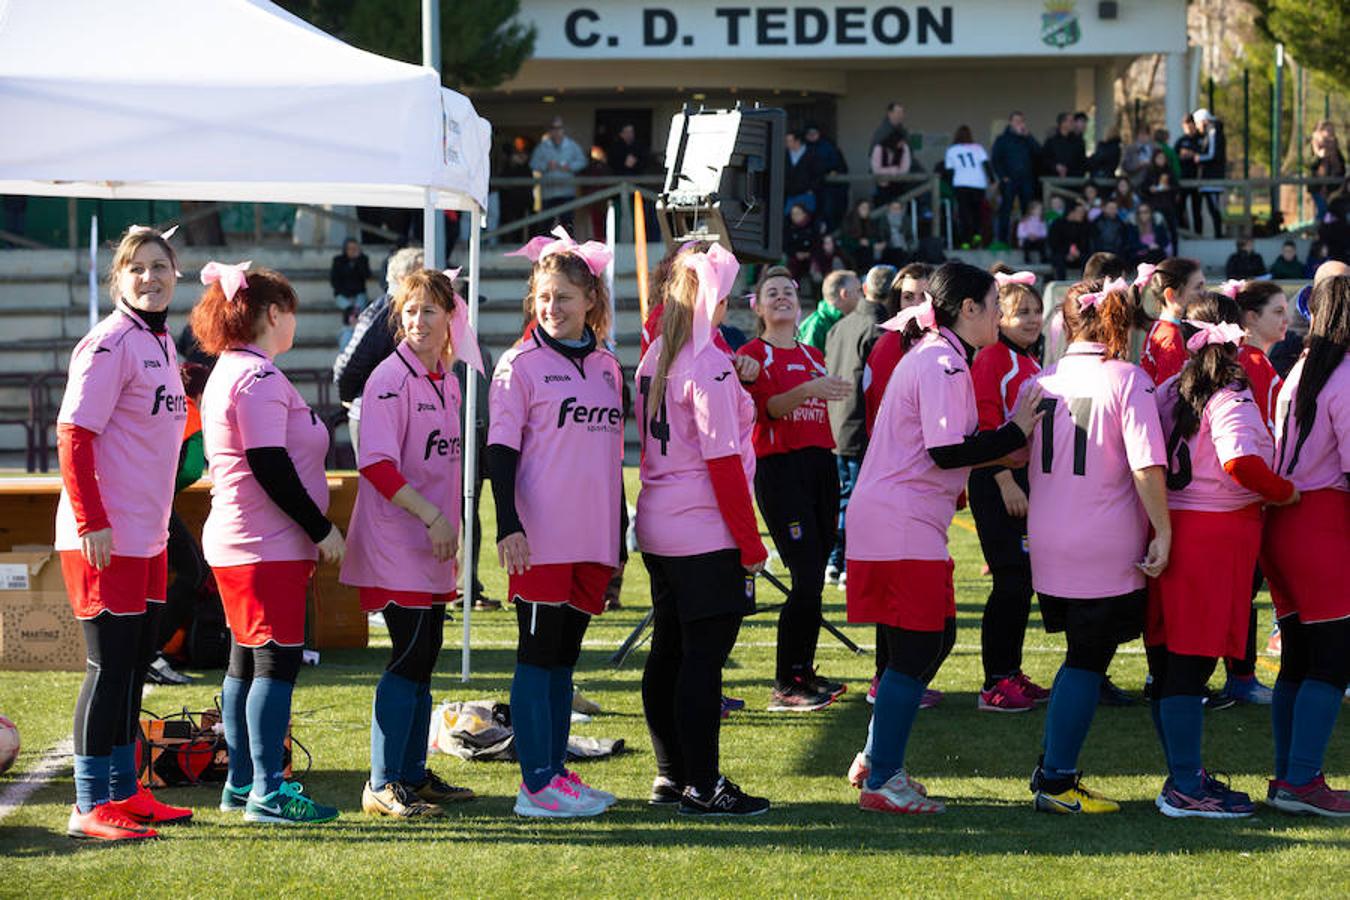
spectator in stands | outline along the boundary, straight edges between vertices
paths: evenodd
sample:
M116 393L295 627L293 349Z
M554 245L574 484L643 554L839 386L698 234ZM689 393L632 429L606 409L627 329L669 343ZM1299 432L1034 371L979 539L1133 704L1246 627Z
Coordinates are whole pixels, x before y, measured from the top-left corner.
M1179 159L1170 142L1170 133L1167 128L1160 127L1153 130L1154 155L1152 160L1153 164L1157 165L1157 153L1161 152L1175 179L1180 177L1180 170Z
M1344 182L1347 172L1346 161L1339 147L1333 122L1323 120L1317 124L1310 141L1312 156L1310 167L1310 176L1316 178L1337 178ZM1337 189L1337 185L1310 186L1309 192L1312 197L1316 212L1316 219L1320 224L1327 214L1329 197Z
M1178 161L1180 179L1187 180L1199 178L1199 165L1198 158L1202 143L1199 131L1192 116L1188 114L1182 119L1182 134L1175 143L1174 148ZM1182 227L1190 227L1193 219L1197 231L1201 230L1201 201L1197 190L1193 188L1181 188L1179 198L1179 221Z
M891 101L888 105L884 116L881 122L874 131L870 143L872 147L885 143L893 136L897 135L903 142L908 140L908 131L904 124L905 114L905 107L897 101Z
M1161 215L1174 241L1178 235L1178 200L1179 196L1174 169L1163 149L1166 145L1160 143L1155 151L1152 163L1142 191L1141 201L1146 200L1156 213Z
M826 180L832 176L848 174L847 162L835 143L823 135L818 125L811 123L804 128L804 138L807 146L816 158L821 175L821 184L816 190L817 218L827 230L836 228L842 220L848 202L849 186L845 183L831 183Z
M606 238L606 223L607 203L597 202L581 208L584 215L578 226L575 236L578 241L592 239L604 242ZM597 144L590 147L588 166L578 174L585 177L609 177L612 173L605 149ZM579 186L579 195L583 197L603 191L602 185L588 184Z
M533 211L533 188L528 185L501 187L499 194L500 222L504 224L524 218ZM528 138L518 135L502 148L504 161L499 174L506 178L531 178L533 174L530 164L530 150ZM527 233L522 229L502 235L505 242L525 243Z
M1102 214L1092 225L1092 234L1091 247L1094 252L1108 252L1127 258L1128 239L1128 227L1119 214L1119 207L1115 199L1111 197L1103 205Z
M831 272L849 268L851 264L832 233L826 232L820 236L817 252L812 257L811 279L818 287ZM815 295L819 296L818 289Z
M1081 269L1086 254L1090 251L1092 240L1091 227L1087 219L1088 207L1080 202L1074 204L1061 219L1057 220L1049 229L1047 243L1056 280L1064 280L1071 269L1076 272Z
M1136 189L1142 187L1152 160L1154 146L1152 135L1145 122L1140 121L1135 124L1133 141L1122 151L1120 168L1125 177L1129 179L1131 186Z
M1225 278L1239 280L1245 280L1263 277L1267 274L1267 267L1261 256L1254 249L1254 241L1249 237L1242 237L1236 240L1236 251L1228 257L1225 266Z
M882 141L872 146L869 159L872 174L878 176L896 176L908 174L913 166L912 152L902 130L890 131ZM904 191L905 184L881 179L877 183L873 197L874 203L879 204L888 203Z
M1036 164L1040 154L1040 149L1035 139L1030 135L1024 115L1019 111L1013 111L1003 132L994 142L991 157L992 168L999 184L1000 202L995 229L995 239L1007 243L1010 237L1013 201L1018 203L1020 213L1025 214L1036 193Z
M1105 139L1098 143L1092 155L1088 160L1088 176L1095 180L1109 180L1115 177L1116 170L1120 167L1122 154L1122 142L1119 129L1112 126L1107 132Z
M1128 220L1133 214L1139 203L1139 199L1135 192L1131 180L1122 176L1117 180L1114 192L1111 199L1115 201L1120 216L1123 221Z
M1330 250L1326 243L1320 240L1314 240L1310 246L1308 255L1305 262L1303 278L1311 280L1321 265L1330 260Z
M861 297L861 284L855 272L850 270L837 270L828 274L824 279L821 298L814 311L803 320L799 328L798 338L803 342L823 351L829 331L844 317L855 309Z
M885 227L881 219L872 217L872 203L870 199L862 199L857 202L845 218L843 224L838 232L839 245L850 259L855 270L864 271L872 266L885 249L886 240Z
M1192 112L1192 117L1199 131L1200 142L1196 160L1198 167L1198 177L1204 179L1222 179L1226 177L1226 140L1222 124L1206 109L1202 108ZM1198 189L1201 198L1210 215L1214 228L1214 237L1220 237L1222 233L1222 217L1220 202L1224 189L1220 186L1205 186ZM1194 218L1194 228L1198 235L1203 234L1200 212L1196 207Z
M1166 226L1148 203L1140 202L1136 208L1134 217L1133 232L1127 239L1132 241L1128 258L1133 265L1143 262L1155 264L1172 254L1172 237Z
M1070 113L1062 112L1057 116L1055 132L1048 137L1043 147L1045 167L1045 171L1054 177L1065 178L1078 178L1086 175L1086 154L1082 136L1076 129L1074 117Z
M645 173L648 162L648 150L638 142L635 127L632 123L625 123L620 126L616 140L608 149L607 158L610 171L619 177L635 177Z
M909 256L905 231L905 212L899 200L892 200L887 205L880 219L885 240L878 264L883 264L898 267L904 264Z
M1067 209L1065 197L1060 194L1052 194L1049 203L1049 209L1045 210L1044 219L1047 228L1057 220L1063 217Z
M784 204L785 214L791 215L792 207L800 205L807 213L814 213L817 208L816 192L823 184L823 175L816 155L803 139L799 131L790 130L785 133L786 162L784 180Z
M983 146L975 142L970 127L963 124L958 127L944 157L944 167L949 174L956 202L955 240L958 247L965 247L979 243L983 204L993 175L988 155Z
M1282 245L1280 255L1271 263L1269 272L1271 280L1280 281L1302 280L1304 276L1304 263L1298 259L1296 242L1292 240L1286 240Z
M1043 216L1043 207L1041 201L1034 201L1030 204L1027 214L1019 220L1016 232L1017 246L1022 249L1027 262L1031 262L1034 254L1039 261L1046 257L1046 242L1048 235L1048 228Z
M367 285L371 275L369 260L354 238L346 238L343 247L343 252L333 257L329 272L330 283L333 289L337 307L344 316L347 310L355 309L358 313L368 305Z
M1094 182L1089 181L1085 183L1083 190L1083 201L1088 208L1088 221L1094 221L1100 215L1102 203L1101 190Z
M587 156L576 142L566 134L563 118L555 116L550 122L548 132L534 149L529 162L531 170L540 177L541 211L561 206L577 198L577 187L571 180L588 165ZM574 221L574 213L569 210L559 214L542 228L532 229L538 231L548 231L560 223L571 231Z
M787 268L798 285L799 294L804 293L803 288L809 279L813 258L819 249L820 231L811 214L800 201L790 207L789 220L783 236L783 247Z

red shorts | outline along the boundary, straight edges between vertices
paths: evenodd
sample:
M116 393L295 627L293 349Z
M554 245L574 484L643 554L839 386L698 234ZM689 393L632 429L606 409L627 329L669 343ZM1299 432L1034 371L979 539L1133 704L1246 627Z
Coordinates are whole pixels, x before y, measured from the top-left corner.
M243 647L255 648L273 642L280 646L297 647L304 645L307 587L316 565L309 560L264 562L226 567L212 567L228 624L236 643Z
M852 623L876 623L915 631L940 632L945 629L947 620L955 617L956 611L953 577L954 565L953 560L894 560L872 561L849 559L847 563L847 622Z
M428 592L403 591L381 588L360 587L359 592L359 601L362 610L366 612L378 612L391 604L408 609L428 609L434 604L447 604L457 596L459 592L441 593L435 594Z
M1259 506L1253 505L1240 510L1224 512L1212 511L1173 510L1170 515L1173 532L1169 565L1157 579L1150 579L1144 642L1150 646L1164 645L1172 653L1212 658L1240 658L1245 654L1250 620L1252 583L1261 539L1261 516Z
M79 550L60 551L63 578L74 615L78 619L92 619L105 612L121 616L144 614L147 602L163 603L166 596L167 576L167 551L161 551L157 556L148 558L113 555L109 565L100 571L89 565Z
M1347 560L1350 556L1350 493L1331 488L1303 493L1299 502L1291 506L1269 508L1266 513L1260 556L1262 570L1269 585L1278 619L1297 613L1304 624L1350 618L1350 581L1346 577Z
M614 567L597 563L583 562L579 563L534 564L521 574L510 575L508 593L513 602L520 601L549 604L566 604L588 615L598 615L603 612L605 593L614 572Z

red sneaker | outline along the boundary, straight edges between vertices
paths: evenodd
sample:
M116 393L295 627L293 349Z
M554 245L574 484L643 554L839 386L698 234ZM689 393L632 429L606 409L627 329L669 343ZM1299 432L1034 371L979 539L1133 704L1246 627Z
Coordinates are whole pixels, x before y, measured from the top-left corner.
M875 704L877 690L879 683L879 677L874 676L871 681L866 697L867 704Z
M1024 695L1018 683L1012 677L1004 677L988 690L982 690L978 695L977 708L981 711L1004 713L1023 713L1033 710L1036 704Z
M87 813L80 813L78 807L72 806L72 812L68 821L67 834L73 838L113 842L118 841L134 841L154 838L158 836L156 831L128 819L114 803L106 803L95 807Z
M157 800L149 789L138 783L138 792L129 798L121 801L114 801L108 805L117 809L125 818L140 824L169 824L184 823L192 820L193 812L190 808L173 806Z
M1019 670L1013 677L1023 694L1034 703L1041 704L1048 703L1051 694L1050 690L1035 683L1023 672Z
M1295 814L1312 814L1330 817L1350 817L1350 791L1332 789L1326 782L1324 776L1319 775L1306 785L1296 786L1277 780L1271 782L1267 803L1280 811Z

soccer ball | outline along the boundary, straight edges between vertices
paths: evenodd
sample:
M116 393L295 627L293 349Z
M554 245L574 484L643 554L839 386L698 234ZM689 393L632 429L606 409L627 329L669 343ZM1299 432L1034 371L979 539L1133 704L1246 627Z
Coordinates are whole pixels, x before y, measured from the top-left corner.
M20 747L20 737L18 728L8 719L0 714L0 774L8 771L13 764L19 753Z

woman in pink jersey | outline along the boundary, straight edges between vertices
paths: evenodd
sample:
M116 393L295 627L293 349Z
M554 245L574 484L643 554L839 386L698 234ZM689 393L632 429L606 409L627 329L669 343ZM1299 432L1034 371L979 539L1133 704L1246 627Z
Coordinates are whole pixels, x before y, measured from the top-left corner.
M1272 709L1276 774L1268 789L1267 802L1285 812L1350 817L1350 791L1330 789L1321 770L1350 675L1350 582L1346 578L1346 560L1350 553L1350 355L1350 275L1328 278L1314 286L1309 304L1311 319L1307 349L1291 371L1280 393L1276 408L1277 473L1292 481L1303 498L1297 505L1270 510L1264 527L1260 560L1274 600L1282 637L1281 669L1275 685Z
M534 262L527 293L537 325L498 362L491 382L487 465L497 511L499 560L509 574L509 594L516 607L518 627L517 661L511 688L512 725L523 778L513 810L520 816L560 818L597 815L614 803L614 795L591 787L566 766L575 667L590 618L603 612L605 591L618 561L622 491L623 422L622 375L617 358L604 346L610 327L608 296L603 277L610 251L595 241L578 245L560 229L558 238L535 238L520 251Z
M977 350L997 341L1000 313L994 276L973 266L956 262L939 267L929 281L929 299L906 312L905 333L919 338L901 360L887 387L846 519L849 534L847 600L849 622L881 624L891 653L879 684L873 713L870 767L860 798L860 808L887 813L939 813L945 808L904 770L905 749L924 691L955 642L955 598L947 534L971 467L993 464L1020 464L1016 458L1036 420L1037 390L1024 391L1009 422L995 431L979 431L970 364Z
M341 573L342 582L358 588L363 611L381 612L392 642L390 660L376 688L371 725L371 777L363 789L362 808L368 814L406 819L442 816L441 803L472 799L473 791L447 784L425 766L432 705L431 678L442 643L446 605L454 592L461 511L460 391L456 378L448 375L454 353L481 371L476 338L467 323L467 306L446 274L424 269L408 275L395 287L389 313L399 345L372 373L363 390L359 465L361 477Z
M326 428L275 364L275 358L291 348L295 335L297 296L288 281L276 271L210 262L201 272L206 289L188 321L204 352L220 356L207 382L201 401L203 438L213 484L211 509L203 529L203 551L215 577L233 639L220 702L230 765L221 800L221 810L243 810L246 822L304 824L336 819L337 809L315 803L296 782L284 781L284 744L289 726L292 693L303 651L306 592L318 555L327 563L341 563L345 545L340 531L325 517L328 495L324 464L329 438Z
M1156 394L1168 451L1168 500L1174 546L1166 570L1150 582L1146 643L1153 686L1152 711L1168 763L1169 775L1156 804L1169 817L1235 818L1251 815L1255 808L1247 794L1233 790L1209 775L1202 766L1202 736L1206 685L1220 655L1241 658L1250 636L1251 578L1260 544L1262 503L1288 504L1300 499L1292 484L1269 470L1274 447L1236 355L1243 333L1234 301L1213 293L1191 305L1185 326L1191 359L1178 375L1160 385Z
M755 307L762 333L738 351L757 362L760 376L748 387L757 413L752 439L757 459L754 483L755 495L774 542L791 575L792 587L778 619L775 682L769 711L810 711L824 708L845 691L845 685L818 677L813 666L819 633L826 561L835 539L839 483L826 401L850 397L856 389L848 380L827 374L822 352L796 339L800 308L796 284L785 267L775 266L765 269L755 290Z
M1157 265L1144 283L1135 285L1136 306L1148 312L1156 311L1157 317L1147 335L1139 364L1157 385L1179 371L1188 359L1180 324L1190 303L1201 298L1205 290L1204 271L1196 260L1170 256Z
M137 840L157 836L150 825L191 820L192 810L163 804L137 782L135 747L144 677L157 648L154 643L166 587L166 541L180 439L188 412L173 343L164 325L176 282L176 257L165 235L150 228L133 227L122 237L110 270L110 291L116 308L75 346L57 425L59 458L63 484L55 526L63 576L75 617L81 622L88 658L86 676L76 701L74 723L76 800L66 829L70 837L108 841Z
M1084 282L1071 286L1061 307L1069 342L1065 355L1031 382L1045 391L1041 405L1047 414L1030 440L1028 539L1033 581L1047 632L1066 632L1067 656L1053 684L1046 721L1043 758L1031 778L1036 810L1061 813L1104 813L1118 811L1118 804L1081 785L1077 759L1097 708L1101 682L1119 644L1135 639L1142 630L1146 600L1145 575L1155 576L1166 568L1171 542L1164 478L1165 448L1152 382L1140 368L1125 361L1135 309L1126 281Z
M652 585L653 637L642 685L644 709L659 771L650 796L652 804L677 804L683 814L747 816L767 812L769 800L748 795L721 773L718 756L722 669L735 642L743 616L754 609L754 577L768 556L760 540L749 488L756 472L752 433L755 403L737 381L732 362L713 342L713 333L723 317L739 267L734 257L718 244L705 252L690 248L678 256L666 297L661 333L642 358L636 374L642 454L637 533Z

